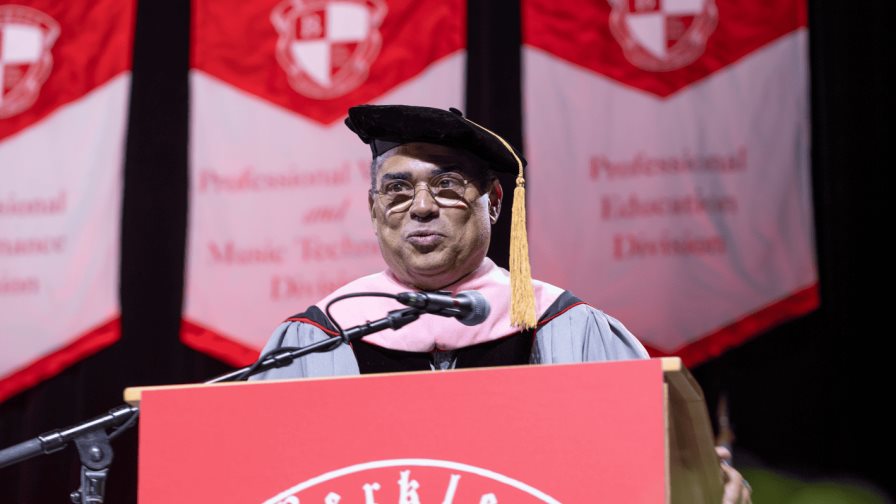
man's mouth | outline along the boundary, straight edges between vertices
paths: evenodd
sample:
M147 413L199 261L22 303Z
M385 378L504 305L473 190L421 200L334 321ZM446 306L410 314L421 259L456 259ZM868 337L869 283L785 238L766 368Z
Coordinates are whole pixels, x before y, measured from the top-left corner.
M422 248L434 247L443 241L445 237L444 235L436 231L424 230L411 231L407 236L406 234L406 240L415 247Z

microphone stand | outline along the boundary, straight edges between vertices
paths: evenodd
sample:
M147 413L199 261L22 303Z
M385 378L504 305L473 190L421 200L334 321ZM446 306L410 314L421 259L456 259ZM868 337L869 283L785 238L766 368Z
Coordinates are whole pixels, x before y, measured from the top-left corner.
M77 448L82 466L80 488L69 495L73 504L100 504L104 503L105 485L113 455L110 440L135 424L139 413L138 406L126 404L112 409L108 413L68 427L47 432L31 439L4 449L0 450L0 468L15 464L42 454L49 454L61 450L73 441ZM219 376L205 382L207 384L244 380L253 375L268 370L289 365L297 358L313 352L333 350L340 345L388 328L397 329L418 319L423 310L414 307L390 311L386 317L345 330L340 339L329 338L303 347L281 350L252 365ZM107 428L116 428L111 434L106 432Z
M342 342L347 344L364 336L390 328L396 330L418 319L425 310L415 307L389 311L386 317L350 328L343 331L343 337L335 341L331 338L322 340L303 347L282 350L254 364L219 376L204 382L208 384L244 380L255 374L275 368L282 367L290 364L297 358L313 352L334 350Z

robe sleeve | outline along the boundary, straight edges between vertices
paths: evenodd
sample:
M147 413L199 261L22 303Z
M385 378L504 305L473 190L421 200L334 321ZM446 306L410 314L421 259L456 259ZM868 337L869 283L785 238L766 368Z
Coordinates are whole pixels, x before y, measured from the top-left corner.
M531 359L531 363L564 363L644 359L649 357L643 346L622 323L598 309L583 304L575 306L555 317L537 330Z
M251 380L286 379L297 378L351 375L359 375L357 362L351 349L348 345L343 344L332 351L312 353L298 359L291 364L287 366L266 371L253 376ZM332 337L313 325L300 322L285 322L278 326L275 330L262 351L262 355L274 349L281 347L302 347L321 340Z

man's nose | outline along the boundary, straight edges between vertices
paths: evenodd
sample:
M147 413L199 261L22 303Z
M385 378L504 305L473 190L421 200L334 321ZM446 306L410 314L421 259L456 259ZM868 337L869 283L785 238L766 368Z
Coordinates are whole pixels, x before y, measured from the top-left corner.
M439 206L435 200L428 186L424 184L418 184L415 188L410 211L413 217L430 217L438 212Z

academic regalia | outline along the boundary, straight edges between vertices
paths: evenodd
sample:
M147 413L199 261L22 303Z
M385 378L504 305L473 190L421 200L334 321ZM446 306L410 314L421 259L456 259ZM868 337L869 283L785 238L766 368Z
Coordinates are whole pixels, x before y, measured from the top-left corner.
M564 363L648 358L647 353L639 342L619 321L584 303L569 292L543 282L533 281L540 315L537 328L520 331L509 324L509 273L487 258L480 267L465 279L445 289L453 294L469 290L481 292L491 304L490 314L482 324L468 327L453 319L429 314L397 331L387 330L329 352L308 355L290 366L261 373L256 379L273 379L346 375L364 373L410 371L524 364ZM304 346L323 339L337 337L337 330L323 312L328 300L352 292L380 292L395 293L412 290L399 282L388 272L381 272L349 283L306 311L288 318L274 332L262 353L284 346ZM400 304L387 298L350 298L331 305L331 313L344 329L383 317L388 310L402 308Z

